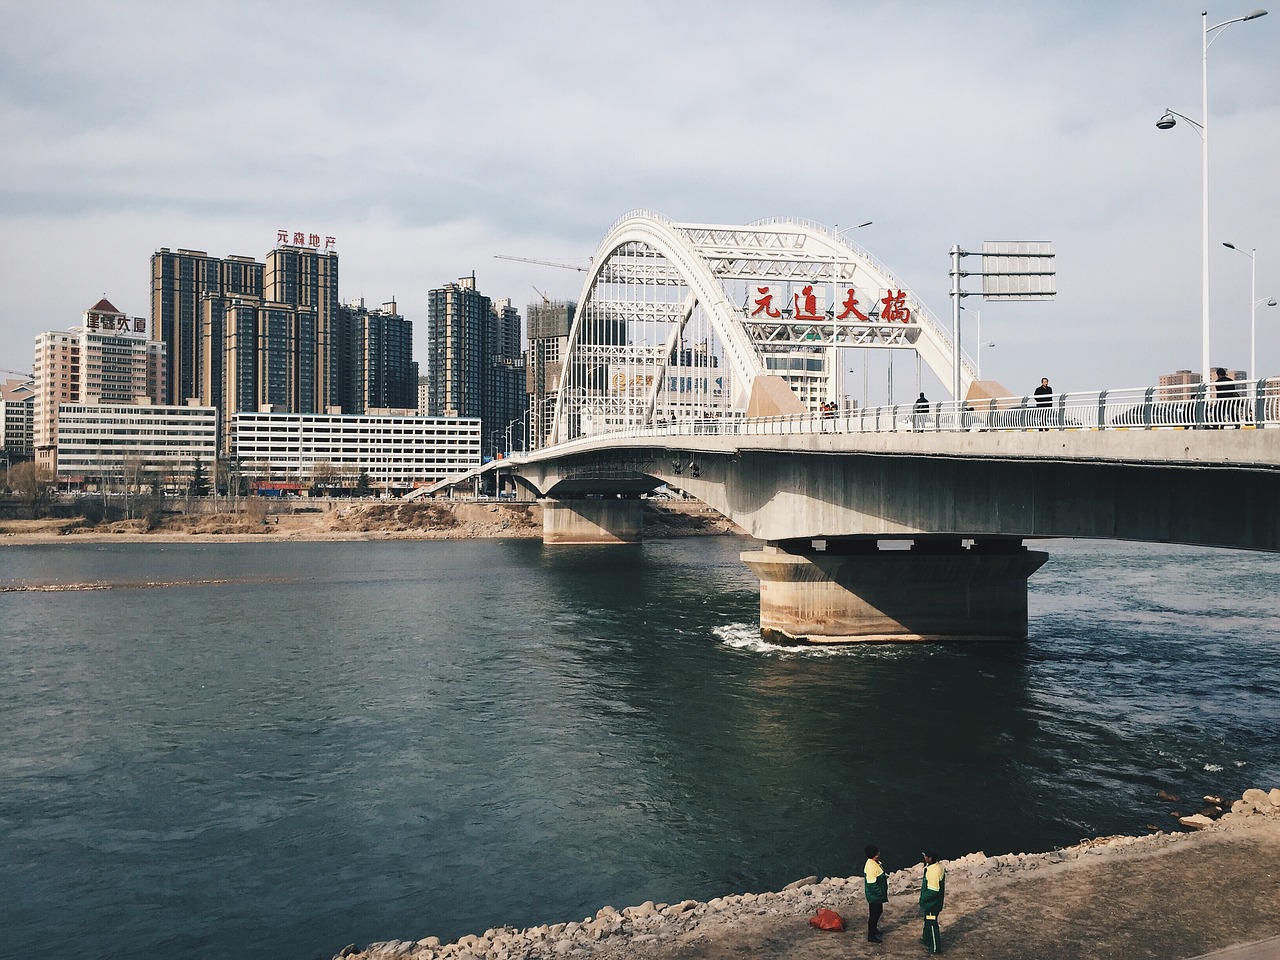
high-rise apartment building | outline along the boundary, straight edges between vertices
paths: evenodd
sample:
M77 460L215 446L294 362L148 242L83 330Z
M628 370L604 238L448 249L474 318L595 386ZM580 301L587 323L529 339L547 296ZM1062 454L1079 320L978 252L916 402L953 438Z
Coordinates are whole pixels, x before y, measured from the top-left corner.
M338 312L337 363L339 374L339 402L343 412L349 414L362 414L376 410L418 410L418 366L413 360L413 324L399 313L395 300L383 303L381 309L369 310L361 300L339 306Z
M465 417L481 418L484 384L486 324L492 302L477 290L474 275L429 291L427 338L428 416Z
M228 440L232 413L264 410L304 413L333 412L341 407L337 318L338 296L338 256L334 251L282 243L267 254L265 265L243 255L217 259L202 251L162 248L152 256L152 324L159 337L169 346L171 361L166 396L177 405L193 400L218 410L221 437Z
M334 251L282 245L267 254L262 292L266 302L293 307L296 313L289 343L294 355L292 361L291 406L279 406L272 400L273 407L281 412L338 412L338 374L335 337L336 315L338 305L338 254Z
M526 408L526 382L521 317L509 298L493 301L488 323L487 343L489 356L487 374L483 418L495 433L493 450L504 449L508 451L519 441L528 444L522 432Z
M528 323L528 343L526 367L526 388L529 414L528 427L528 447L534 449L545 445L550 435L560 380L576 305L573 301L543 299L541 303L530 304L527 309Z
M509 426L524 415L524 378L519 315L508 299L495 304L477 290L474 274L430 291L427 334L428 416L479 417L483 424L483 442L486 453L495 453L504 447Z
M36 462L52 471L56 467L59 405L68 403L109 404L162 403L167 375L166 353L163 343L146 338L146 321L141 318L128 318L104 298L84 313L84 324L65 332L48 332L37 335L33 369L32 439Z
M193 397L212 402L202 392L211 382L208 369L210 348L221 341L221 309L208 309L204 302L206 298L242 297L261 300L263 293L263 265L247 257L233 256L223 259L212 257L203 251L161 248L151 258L151 318L153 335L167 346L169 366L164 402L182 404Z

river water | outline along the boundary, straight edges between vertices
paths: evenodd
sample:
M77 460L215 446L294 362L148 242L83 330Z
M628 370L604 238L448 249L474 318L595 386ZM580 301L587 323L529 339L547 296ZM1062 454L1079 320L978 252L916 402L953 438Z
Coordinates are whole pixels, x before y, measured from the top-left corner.
M1279 556L1150 545L1049 541L1050 562L1032 579L1028 644L895 646L790 651L759 642L756 582L737 557L752 541L717 536L604 548L545 547L534 541L57 545L0 549L0 871L0 956L328 958L349 942L441 936L581 918L599 908L775 888L801 876L855 873L865 843L878 843L891 870L913 864L926 843L944 855L1044 850L1089 836L1173 826L1171 813L1199 807L1158 800L1160 788L1189 797L1280 784Z

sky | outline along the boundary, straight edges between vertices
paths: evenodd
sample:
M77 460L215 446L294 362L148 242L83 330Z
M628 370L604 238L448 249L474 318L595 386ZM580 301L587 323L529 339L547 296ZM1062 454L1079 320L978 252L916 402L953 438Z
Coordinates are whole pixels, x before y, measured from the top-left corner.
M1076 3L687 0L680 2L232 2L0 1L0 369L29 371L37 333L70 328L103 295L130 317L149 315L149 256L163 246L264 259L280 229L336 238L342 299L394 300L415 325L417 356L423 358L428 290L474 272L481 292L523 307L541 296L579 298L582 272L498 258L502 255L586 265L614 221L632 209L651 209L679 222L738 224L780 215L844 225L873 221L854 237L949 325L950 248L979 249L984 240L1050 240L1056 245L1058 297L1051 303L965 303L965 350L976 354L980 327L982 374L1024 394L1046 376L1059 392L1141 386L1201 363L1201 135L1188 122L1162 132L1154 124L1167 107L1201 122L1201 6L1184 0L1080 0ZM1209 53L1212 364L1249 368L1251 259L1221 243L1256 251L1257 298L1280 295L1280 12L1218 31ZM1280 376L1280 308L1257 307L1258 372ZM1209 10L1210 26L1254 9L1234 1ZM899 385L914 373L895 359Z

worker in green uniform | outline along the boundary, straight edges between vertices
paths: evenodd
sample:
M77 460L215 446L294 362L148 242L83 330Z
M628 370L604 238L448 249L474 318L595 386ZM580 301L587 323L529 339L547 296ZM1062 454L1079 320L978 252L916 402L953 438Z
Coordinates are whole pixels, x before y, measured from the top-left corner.
M887 886L887 875L881 864L878 848L874 845L867 845L865 849L866 861L864 867L864 892L868 907L868 942L881 943L882 939L878 926L884 906L888 899Z
M922 854L925 867L920 896L920 906L924 921L922 941L929 952L936 954L941 952L940 932L938 922L938 915L943 908L945 893L945 868L937 860L936 852L928 850Z

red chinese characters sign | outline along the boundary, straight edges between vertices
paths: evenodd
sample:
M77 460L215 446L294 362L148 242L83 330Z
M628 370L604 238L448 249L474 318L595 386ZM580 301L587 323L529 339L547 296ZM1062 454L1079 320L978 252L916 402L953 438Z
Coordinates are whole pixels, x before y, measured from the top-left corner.
M747 313L749 317L792 320L804 322L821 322L830 319L830 312L819 309L818 292L826 289L820 285L806 284L798 290L791 290L789 301L773 286L759 286L754 288L754 297L748 297L750 304ZM853 320L859 322L889 322L912 323L912 313L906 302L905 290L887 290L879 300L879 317L874 321L858 307L861 302L856 287L848 286L837 290L839 305L835 320Z
M336 239L332 236L323 237L314 233L306 233L299 231L291 231L280 229L277 233L277 245L305 246L320 250L323 242L323 251L328 252L336 248Z

